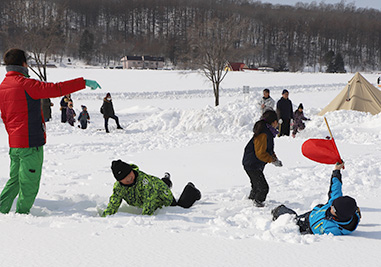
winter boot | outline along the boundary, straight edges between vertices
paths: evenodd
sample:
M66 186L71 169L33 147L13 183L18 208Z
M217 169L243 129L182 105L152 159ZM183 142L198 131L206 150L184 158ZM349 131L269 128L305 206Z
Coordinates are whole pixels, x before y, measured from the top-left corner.
M274 221L280 216L284 214L292 214L297 215L297 213L291 209L282 204L271 211L272 216L273 214L273 218L272 220Z
M264 202L259 201L255 199L253 201L254 206L259 207L260 208L265 206Z
M251 189L248 199L253 200L255 199L255 193L253 189Z
M172 183L170 179L170 174L167 172L165 172L165 176L162 178L161 179L168 187L169 188L171 189L172 187Z
M178 205L184 208L190 208L196 201L201 199L201 192L195 187L193 183L189 182L185 187L178 201L177 200L177 205Z

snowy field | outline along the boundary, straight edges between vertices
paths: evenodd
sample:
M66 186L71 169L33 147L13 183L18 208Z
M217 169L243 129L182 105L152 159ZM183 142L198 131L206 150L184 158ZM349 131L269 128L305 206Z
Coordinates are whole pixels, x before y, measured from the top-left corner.
M8 215L0 215L0 266L197 266L380 266L381 222L381 114L375 115L352 111L335 111L326 115L346 167L343 173L343 193L356 198L363 217L357 230L350 236L324 236L300 235L290 216L283 216L273 223L270 210L282 202L299 213L310 210L317 204L326 202L332 166L315 163L302 156L301 145L307 138L324 138L329 134L323 118L316 114L342 90L354 74L271 73L253 72L229 73L222 84L220 106L215 108L211 85L200 73L185 71L163 71L87 69L49 69L48 76L50 81L59 81L82 76L99 82L104 89L93 91L87 89L72 95L76 112L80 113L80 105L87 105L92 124L85 130L60 123L59 98L53 100L53 120L47 124L47 142L40 190L30 215L14 214L15 206ZM275 138L275 151L283 163L282 169L267 164L265 173L270 189L265 208L255 208L247 197L250 190L249 180L241 165L244 147L251 136L254 122L260 118L256 103L265 88L270 88L272 97L277 101L283 89L288 89L295 108L303 102L308 120L305 130L293 138L285 137ZM174 195L178 197L187 182L192 181L202 191L202 199L191 208L167 207L157 211L155 216L141 216L140 210L123 204L116 215L103 219L98 215L106 206L115 181L110 168L113 159L118 159L137 164L144 172L161 177L167 172L171 173ZM105 133L99 109L106 92L111 92L116 112L124 129L117 130L114 121L110 120L110 134ZM9 164L7 134L1 121L0 126L0 189L8 180ZM362 73L374 85L379 74ZM250 94L243 95L243 85L250 86ZM0 77L4 77L5 68L0 66Z

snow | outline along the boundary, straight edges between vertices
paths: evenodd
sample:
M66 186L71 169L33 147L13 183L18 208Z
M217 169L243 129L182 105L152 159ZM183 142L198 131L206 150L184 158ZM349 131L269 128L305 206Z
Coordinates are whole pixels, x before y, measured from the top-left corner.
M59 81L82 76L99 82L103 88L95 91L88 89L72 94L77 115L81 105L87 105L92 122L86 131L60 123L59 98L53 100L53 120L47 123L47 141L40 190L30 215L14 214L15 206L7 215L0 215L0 266L306 266L379 266L379 248L381 237L380 163L381 149L381 114L374 115L353 111L336 111L325 114L346 165L343 175L343 194L355 197L361 209L363 217L357 230L350 236L315 235L300 235L290 216L286 215L273 222L269 211L281 203L300 213L310 210L317 204L326 202L332 166L312 162L301 154L301 145L307 138L323 138L329 135L323 117L317 115L344 87L354 74L290 73L244 72L228 74L222 84L220 106L216 108L210 83L197 71L162 71L50 68L48 74L51 81ZM250 190L249 180L241 165L243 150L252 133L253 124L260 117L256 104L264 88L270 88L273 99L278 100L283 89L288 89L295 108L303 102L308 120L306 130L293 137L275 138L275 151L285 166L278 168L270 164L266 166L265 173L270 189L265 208L255 208L247 197ZM118 213L103 219L98 215L107 205L114 181L110 168L111 160L120 159L137 165L145 172L161 177L167 172L171 173L174 194L178 197L187 182L191 181L202 191L202 199L189 209L166 207L157 211L155 216L142 216L139 209L123 204ZM106 92L111 92L116 111L124 130L117 130L114 121L110 120L110 135L104 132L102 115L98 112ZM9 164L7 134L1 121L0 126L0 189L8 181ZM362 73L370 82L375 83L378 74ZM250 86L250 94L244 96L242 88L245 84ZM4 76L6 68L0 67L0 77Z

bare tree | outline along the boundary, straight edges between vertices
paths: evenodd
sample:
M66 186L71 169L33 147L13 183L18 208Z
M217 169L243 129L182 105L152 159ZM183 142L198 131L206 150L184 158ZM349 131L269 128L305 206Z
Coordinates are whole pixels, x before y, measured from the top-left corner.
M226 20L213 19L202 28L197 28L192 31L190 36L193 59L191 59L197 66L201 67L205 75L212 83L215 100L215 106L219 106L220 85L228 72L227 64L228 62L228 58L234 54L235 44L239 42L239 35L241 26L235 18L231 18Z

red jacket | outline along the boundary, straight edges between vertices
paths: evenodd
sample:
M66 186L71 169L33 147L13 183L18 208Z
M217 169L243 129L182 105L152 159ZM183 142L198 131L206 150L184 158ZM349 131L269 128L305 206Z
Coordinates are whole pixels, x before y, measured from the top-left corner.
M55 83L42 82L34 79L28 78L16 71L9 71L0 86L0 106L1 116L9 136L9 146L12 148L19 148L36 147L44 145L46 141L45 126L44 119L42 113L40 99L59 97L85 88L85 79L79 78L63 82Z

